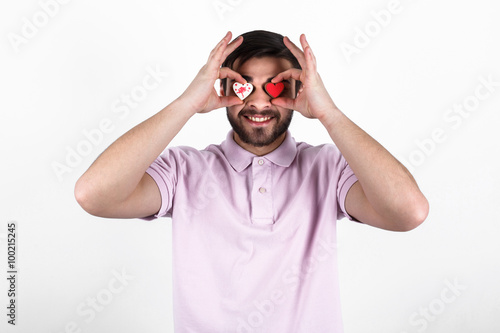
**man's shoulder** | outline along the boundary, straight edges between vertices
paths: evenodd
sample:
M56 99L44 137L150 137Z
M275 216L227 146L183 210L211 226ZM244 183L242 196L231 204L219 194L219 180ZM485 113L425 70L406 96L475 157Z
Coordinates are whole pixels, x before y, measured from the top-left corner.
M184 160L188 160L209 159L221 155L222 151L219 144L211 144L206 147L202 149L197 148L190 146L183 145L168 147L161 153L160 157L166 159L171 158Z
M323 156L328 157L337 156L340 158L341 154L338 148L332 143L326 143L315 145L310 144L306 142L297 142L297 156L306 157L319 157Z
M293 164L295 168L297 168L325 176L326 177L331 177L338 178L341 173L346 167L347 163L338 148L338 147L331 143L327 143L315 145L303 142L299 142L297 145L297 154Z

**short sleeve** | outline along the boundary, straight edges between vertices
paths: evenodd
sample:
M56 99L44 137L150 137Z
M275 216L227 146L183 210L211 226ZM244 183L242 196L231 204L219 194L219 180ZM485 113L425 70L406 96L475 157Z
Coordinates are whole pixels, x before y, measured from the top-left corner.
M353 217L348 214L345 207L345 200L348 192L352 185L358 181L357 177L352 170L343 157L342 158L344 167L340 174L340 178L338 182L337 189L337 201L339 205L340 210L338 210L338 214L337 218L340 219L346 217L352 221L357 221Z
M161 198L161 206L157 214L142 218L144 220L152 220L161 217L171 217L173 199L177 185L178 173L179 157L173 148L167 150L163 153L150 165L146 171L146 173L150 175L156 183L160 192Z

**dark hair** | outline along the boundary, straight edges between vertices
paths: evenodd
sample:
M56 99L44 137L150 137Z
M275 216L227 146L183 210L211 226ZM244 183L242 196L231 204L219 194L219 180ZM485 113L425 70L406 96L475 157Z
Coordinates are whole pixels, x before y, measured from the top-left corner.
M263 30L255 30L242 34L243 40L242 44L231 53L225 60L222 65L222 67L228 67L232 69L236 60L238 60L238 66L240 66L250 59L255 58L270 57L286 59L291 63L293 68L301 69L301 66L296 58L285 45L283 41L283 36L280 34ZM222 79L221 82L226 93L226 83L227 79ZM300 89L301 81L296 81L296 92Z

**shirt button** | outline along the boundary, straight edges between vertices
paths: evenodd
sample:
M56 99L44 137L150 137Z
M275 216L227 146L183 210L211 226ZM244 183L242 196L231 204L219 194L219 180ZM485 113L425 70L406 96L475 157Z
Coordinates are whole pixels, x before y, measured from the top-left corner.
M258 160L258 164L261 165L265 164L264 163L264 161L265 160L262 159Z
M262 187L260 187L259 190L260 193L265 193L266 192L266 188Z

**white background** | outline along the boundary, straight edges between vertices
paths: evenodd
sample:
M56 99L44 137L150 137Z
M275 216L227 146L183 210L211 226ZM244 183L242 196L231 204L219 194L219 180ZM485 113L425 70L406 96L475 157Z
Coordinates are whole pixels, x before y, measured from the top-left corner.
M388 8L389 0L293 1L242 1L238 0L176 1L72 1L60 5L48 17L37 0L10 2L3 0L0 6L0 146L1 166L0 207L1 277L6 274L6 234L8 221L18 221L18 314L16 327L6 324L7 280L0 279L1 332L172 332L171 243L171 221L111 220L90 216L79 207L72 194L76 180L108 145L129 129L166 106L184 90L207 59L209 53L229 29L236 36L249 30L262 29L278 32L298 43L299 33L305 33L317 57L320 74L338 107L410 168L432 207L426 223L408 233L389 232L342 220L339 225L341 299L346 333L481 332L500 332L499 172L500 50L500 4L494 0L400 0L398 9L382 27L372 14ZM171 144L200 148L223 141L229 128L224 109L193 117ZM139 89L150 68L169 73L129 113L115 112L121 97ZM295 140L318 144L332 141L318 120L308 120L296 113L291 128ZM112 129L90 146L82 131L93 131L106 118ZM118 293L108 291L116 271L132 277ZM90 319L88 301L98 295L106 304ZM68 153L79 148L87 154L68 166ZM469 103L463 117L453 112L454 104ZM356 53L346 56L340 46L359 46ZM481 82L489 79L497 83L488 91ZM440 131L439 142L430 143L434 130ZM63 173L55 171L54 165L67 165ZM368 29L370 36L364 41L359 32ZM35 31L27 29L28 21L39 26ZM460 285L453 293L448 284ZM481 100L475 97L477 88L482 94Z

